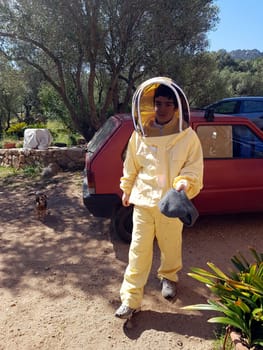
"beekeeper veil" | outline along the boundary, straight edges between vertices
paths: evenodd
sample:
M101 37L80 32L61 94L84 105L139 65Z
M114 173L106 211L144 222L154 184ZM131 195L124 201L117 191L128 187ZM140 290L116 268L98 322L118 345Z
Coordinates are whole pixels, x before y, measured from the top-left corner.
M144 127L149 120L154 119L155 115L154 104L154 97L155 91L159 85L165 85L169 87L173 92L176 98L178 106L177 116L179 123L179 132L189 126L190 118L190 113L189 104L185 95L181 88L171 79L166 77L155 77L144 82L138 87L133 96L132 103L132 116L135 130L139 132L145 137Z

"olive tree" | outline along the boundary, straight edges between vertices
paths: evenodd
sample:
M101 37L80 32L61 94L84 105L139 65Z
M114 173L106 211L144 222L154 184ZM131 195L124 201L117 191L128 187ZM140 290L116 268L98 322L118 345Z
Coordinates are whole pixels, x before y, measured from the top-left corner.
M8 129L10 125L11 117L16 117L19 121L20 117L19 111L22 109L24 99L26 95L26 84L24 84L23 73L15 68L12 64L4 60L0 60L0 138L4 131Z
M70 116L73 127L88 139L93 131L99 128L108 116L109 109L115 112L127 110L134 88L141 80L154 75L167 75L180 77L180 69L179 62L183 63L185 56L196 55L207 47L206 32L214 26L217 20L217 8L211 0L168 0L164 2L152 0L23 0L0 0L0 53L18 65L22 62L39 71L61 98Z

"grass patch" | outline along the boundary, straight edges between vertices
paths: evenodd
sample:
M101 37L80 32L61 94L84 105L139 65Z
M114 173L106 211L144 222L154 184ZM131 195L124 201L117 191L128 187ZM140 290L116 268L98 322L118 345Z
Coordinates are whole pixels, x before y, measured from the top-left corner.
M0 182L2 186L21 187L27 186L32 183L32 179L36 179L39 178L41 173L42 169L39 167L28 166L23 169L17 169L10 167L4 167L0 166Z
M21 173L21 170L18 170L14 168L10 167L6 167L0 166L0 179L2 180L11 176L12 177L17 175Z

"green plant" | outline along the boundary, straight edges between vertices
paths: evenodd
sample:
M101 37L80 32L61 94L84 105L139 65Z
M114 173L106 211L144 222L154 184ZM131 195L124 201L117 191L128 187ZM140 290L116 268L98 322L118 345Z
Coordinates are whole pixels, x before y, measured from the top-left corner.
M231 271L229 276L226 274L214 264L210 262L207 263L211 271L193 267L188 275L205 284L210 290L214 298L207 299L207 304L199 304L186 306L184 309L193 310L204 310L215 311L223 314L225 316L219 316L208 319L208 322L217 323L221 323L232 327L240 332L248 348L255 346L263 346L263 253L258 254L254 248L249 248L255 260L253 263L249 263L245 257L240 253L237 255L233 256L231 260L237 271Z
M34 177L39 175L41 171L41 168L39 166L35 166L31 165L32 166L26 166L23 170L24 175L28 177Z
M18 137L23 137L23 134L24 130L27 126L28 125L24 122L18 122L20 123L16 123L12 124L8 129L7 128L6 135Z
M17 122L19 123L14 123L9 127L5 133L6 138L8 137L12 137L16 139L22 138L24 135L24 130L27 128L31 128L35 129L42 128L46 128L46 127L45 123L38 122L31 124L27 124L24 122Z
M53 120L52 121L48 121L47 126L51 133L53 138L53 144L58 143L64 143L68 145L69 146L76 145L77 143L77 139L81 136L80 134L71 132L62 122Z

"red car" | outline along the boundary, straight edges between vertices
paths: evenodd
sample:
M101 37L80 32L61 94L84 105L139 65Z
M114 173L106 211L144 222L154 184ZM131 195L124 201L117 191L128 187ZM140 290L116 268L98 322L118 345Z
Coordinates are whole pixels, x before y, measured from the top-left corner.
M191 114L191 126L196 132L200 139L204 155L204 187L200 193L193 201L201 215L249 212L263 212L263 131L247 118L226 116L215 117L211 115L205 115L196 111ZM131 115L116 115L109 118L105 124L98 131L89 143L87 149L83 186L83 200L90 213L97 217L107 217L112 218L113 226L120 237L129 242L131 238L132 222L131 216L132 212L132 206L127 208L121 205L121 191L119 187L126 147L130 136L134 129Z

